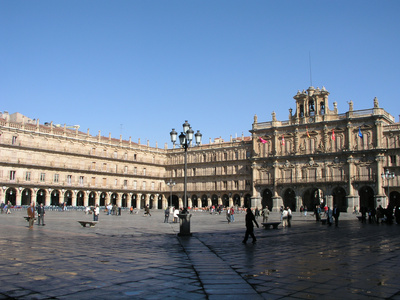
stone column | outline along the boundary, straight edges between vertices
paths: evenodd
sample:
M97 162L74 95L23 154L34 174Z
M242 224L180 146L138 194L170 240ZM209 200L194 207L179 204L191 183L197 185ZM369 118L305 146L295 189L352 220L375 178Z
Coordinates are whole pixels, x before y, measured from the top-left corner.
M348 122L347 125L347 148L348 150L352 150L353 146L353 141L352 130L352 126L351 122Z
M84 200L83 198L83 203L84 207L87 207L89 205L88 201L89 199L90 191L84 191L83 194Z
M191 208L193 207L192 202L192 200L190 196L188 196L188 207L192 207Z
M18 189L16 189L16 206L20 206L21 204L21 195L22 195L20 190Z
M386 208L389 202L387 200L388 198L386 197L385 190L383 186L383 180L380 174L384 172L384 170L383 166L385 159L385 158L383 154L379 154L375 159L377 163L376 165L377 187L377 195L375 195L375 204L377 208L380 204L383 208Z
M351 212L352 211L354 206L357 206L359 211L359 195L354 193L353 180L355 174L354 169L354 160L353 156L350 155L347 160L348 166L348 177L349 175L348 182L348 195L346 196L348 204L347 211L347 212Z
M118 208L122 206L122 197L123 193L117 193L118 199L117 197L116 204Z
M233 205L233 200L232 195L229 195L229 207L232 207Z
M327 206L331 208L332 210L333 206L333 196L331 195L326 195L326 202Z
M302 201L302 197L300 196L296 196L296 209L297 207L298 211L303 204Z
M142 194L138 193L137 195L136 202L136 207L137 209L141 209L141 200Z

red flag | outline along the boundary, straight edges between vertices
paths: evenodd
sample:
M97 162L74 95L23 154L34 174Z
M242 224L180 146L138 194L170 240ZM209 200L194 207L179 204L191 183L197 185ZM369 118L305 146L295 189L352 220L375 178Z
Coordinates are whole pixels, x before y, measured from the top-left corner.
M285 142L284 135L282 135L282 145L285 145Z
M264 144L268 142L267 141L260 137L259 140L260 142Z
M333 129L332 132L332 140L335 141L335 134Z

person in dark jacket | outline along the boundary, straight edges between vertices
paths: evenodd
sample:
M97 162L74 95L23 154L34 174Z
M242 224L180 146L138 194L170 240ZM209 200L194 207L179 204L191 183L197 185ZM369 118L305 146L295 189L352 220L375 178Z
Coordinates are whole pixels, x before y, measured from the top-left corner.
M242 242L244 245L247 242L249 235L251 236L253 240L252 241L253 244L256 243L256 238L254 234L254 228L253 221L256 225L258 229L259 227L259 226L255 218L255 217L250 208L247 208L247 213L245 219L246 227L246 231L244 239Z
M337 207L337 205L335 205L333 211L333 216L335 220L335 227L338 227L339 218L340 214L340 210Z
M45 209L43 205L43 203L41 203L41 204L37 206L38 221L38 225L42 225L43 226L45 225L44 220L45 213Z

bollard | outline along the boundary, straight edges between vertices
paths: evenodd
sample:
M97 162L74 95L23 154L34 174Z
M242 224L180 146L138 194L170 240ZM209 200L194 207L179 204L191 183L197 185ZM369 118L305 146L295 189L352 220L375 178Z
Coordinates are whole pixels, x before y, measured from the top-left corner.
M191 232L190 231L190 219L192 215L187 213L179 213L178 216L180 220L180 231L178 234L178 236L192 236Z

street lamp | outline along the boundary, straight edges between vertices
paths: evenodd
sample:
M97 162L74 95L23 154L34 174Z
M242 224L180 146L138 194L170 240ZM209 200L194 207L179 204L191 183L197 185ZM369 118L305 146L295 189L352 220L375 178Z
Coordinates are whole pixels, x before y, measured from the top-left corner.
M187 150L189 146L193 139L193 134L195 137L195 142L198 147L201 143L202 133L201 135L199 129L195 135L187 120L186 120L184 124L182 125L183 127L183 131L179 136L179 141L182 148L184 148L185 152L184 165L184 204L183 202L184 207L184 211L186 211L187 207ZM171 140L174 146L176 142L177 138L177 133L174 128L170 133Z
M188 213L187 208L187 150L191 143L193 139L193 135L195 136L195 142L198 147L201 143L201 139L202 135L199 130L195 135L187 120L183 125L183 131L179 136L179 142L181 146L185 150L184 161L184 196L183 205L184 207L182 212L178 215L180 219L180 231L179 236L191 236L190 229L190 220L191 214ZM173 128L171 132L170 131L171 140L174 146L176 142L178 133ZM172 187L171 192L172 194Z
M386 171L383 173L381 173L381 176L383 180L386 178L388 187L388 194L387 192L388 203L386 204L389 204L390 200L390 193L389 189L390 185L390 181L388 180L393 179L395 178L395 174L393 171L391 174L387 168Z
M172 189L174 185L175 187L175 183L171 178L167 183L167 184L170 188L170 207L172 207Z

